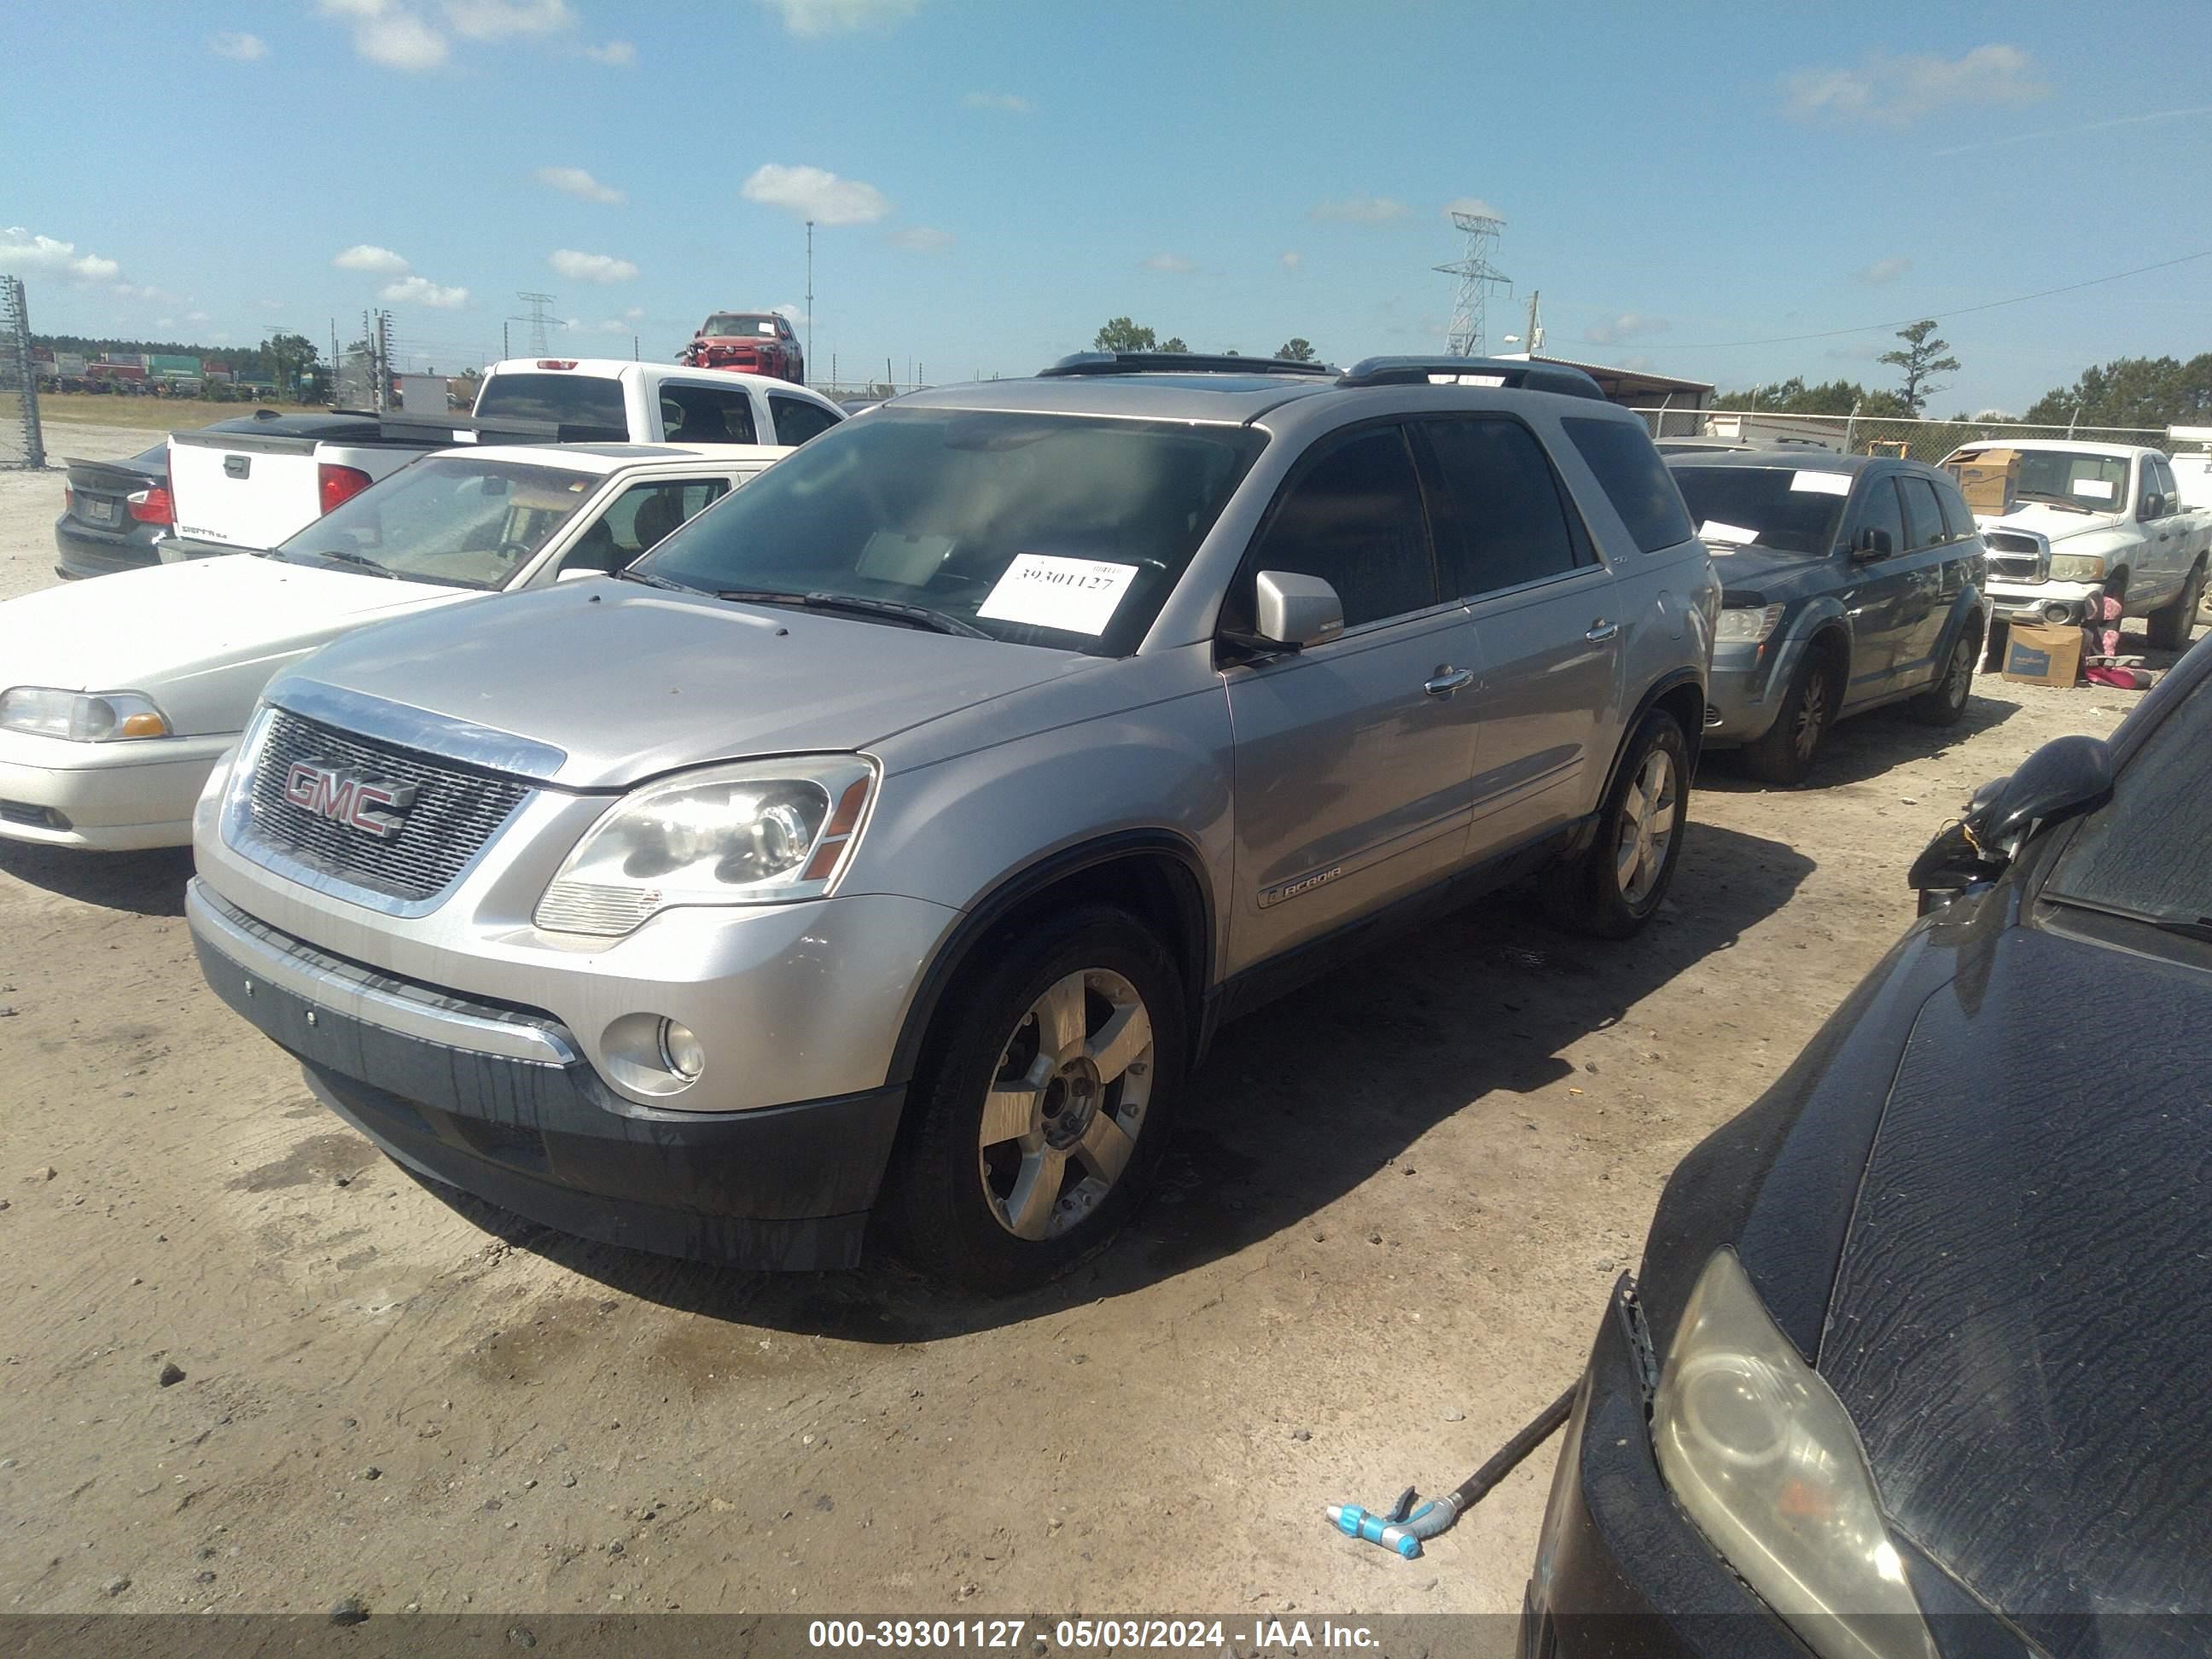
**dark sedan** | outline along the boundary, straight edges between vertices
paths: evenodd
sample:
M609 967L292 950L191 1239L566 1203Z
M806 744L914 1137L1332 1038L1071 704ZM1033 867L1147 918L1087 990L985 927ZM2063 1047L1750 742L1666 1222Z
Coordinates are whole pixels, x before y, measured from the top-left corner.
M153 540L169 528L173 519L167 484L167 445L159 445L127 459L111 461L67 459L63 512L54 524L58 557L55 573L66 580L93 576L159 562Z
M1528 1655L1719 1653L1784 1656L2202 1654L2212 1647L2212 650L2198 647L2147 697L2110 740L2062 738L1981 792L1913 867L1927 911L1762 1099L1691 1152L1668 1183L1646 1243L1641 1284L1619 1284L1571 1416L1528 1593L1522 1645Z
M1802 781L1834 720L1908 698L1914 716L1936 726L1954 723L1965 709L1986 626L1985 556L1973 518L1949 477L1914 461L1840 454L1796 446L1746 452L1692 452L1670 455L1668 464L1722 579L1724 607L1716 631L1705 732L1706 748L1740 748L1746 769L1771 783Z

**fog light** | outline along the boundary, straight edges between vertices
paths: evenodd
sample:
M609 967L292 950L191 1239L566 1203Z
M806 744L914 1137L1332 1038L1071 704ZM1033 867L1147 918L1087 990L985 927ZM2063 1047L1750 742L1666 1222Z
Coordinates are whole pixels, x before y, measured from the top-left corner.
M696 1036L689 1028L678 1022L664 1019L659 1025L659 1044L662 1059L668 1070L687 1079L696 1079L703 1070L704 1060L703 1048Z
M2074 620L2074 607L2068 602L2053 600L2045 603L2043 609L2045 617L2047 622L2055 625L2063 625Z

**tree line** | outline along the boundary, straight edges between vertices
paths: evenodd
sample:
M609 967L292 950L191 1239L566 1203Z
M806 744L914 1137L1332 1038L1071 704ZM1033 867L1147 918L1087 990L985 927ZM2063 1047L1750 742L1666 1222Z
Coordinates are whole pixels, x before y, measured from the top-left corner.
M1143 352L1188 353L1192 349L1178 335L1159 339L1152 327L1137 324L1128 316L1110 319L1094 336L1093 349L1103 352ZM1270 355L1275 358L1297 362L1313 362L1317 355L1310 342L1302 337L1292 337ZM1227 347L1213 356L1237 356L1243 355L1236 347Z

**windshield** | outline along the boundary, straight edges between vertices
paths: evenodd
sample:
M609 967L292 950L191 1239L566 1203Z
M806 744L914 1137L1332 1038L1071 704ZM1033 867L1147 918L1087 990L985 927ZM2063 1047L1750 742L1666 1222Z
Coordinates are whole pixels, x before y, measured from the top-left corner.
M479 420L501 417L554 422L565 428L561 434L564 441L625 441L629 433L621 384L611 377L557 372L495 374L484 381L473 414Z
M2073 901L2149 920L2189 924L2212 920L2212 838L2203 828L2212 818L2212 769L2203 758L2212 744L2212 691L2200 685L2154 730L2123 768L2110 800L2087 817L2056 864L2044 890L2044 898Z
M701 332L709 336L757 335L775 335L776 327L773 318L767 315L721 313L710 318Z
M2020 466L2014 493L2017 497L2061 502L2101 513L2119 511L2127 504L2128 459L2055 451L2020 451Z
M599 477L548 467L460 458L422 459L363 490L283 543L276 553L288 562L330 566L421 582L488 590L502 587L595 489Z
M1673 472L1701 538L1710 544L1741 545L1753 541L1777 552L1826 558L1835 548L1838 526L1852 482L1852 474L1801 468L1677 465Z
M672 534L634 570L704 591L830 595L923 608L960 631L1107 656L1132 652L1266 440L1249 428L887 407L817 437L720 506Z

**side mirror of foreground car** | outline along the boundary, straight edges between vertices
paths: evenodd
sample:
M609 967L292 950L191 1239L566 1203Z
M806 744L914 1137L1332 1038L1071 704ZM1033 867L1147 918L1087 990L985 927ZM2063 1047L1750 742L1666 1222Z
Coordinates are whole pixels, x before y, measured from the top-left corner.
M1341 634L1345 624L1341 603L1333 586L1322 578L1299 574L1262 570L1255 577L1255 638L1262 646L1292 652L1330 641Z
M1996 878L2009 863L2027 836L2041 825L2060 820L2103 803L2112 786L2109 745L2100 739L2075 734L2055 739L2033 752L2012 775L1994 781L1978 788L1960 820L1939 832L1912 865L1906 879L1919 895L1918 911L1923 915L1949 903L1961 890Z

